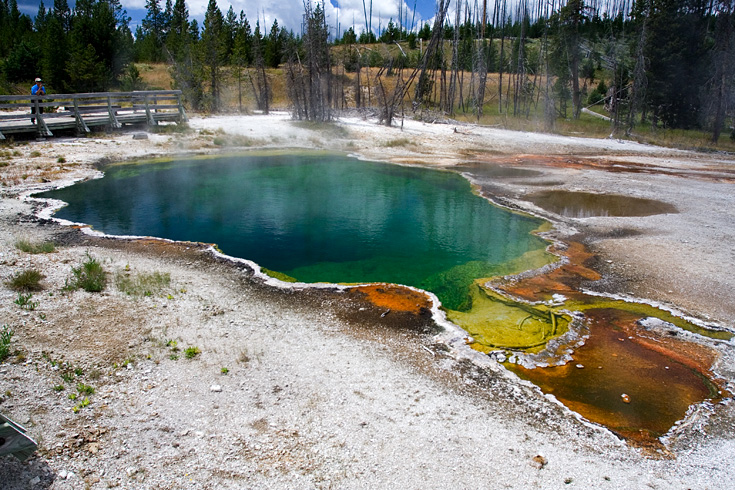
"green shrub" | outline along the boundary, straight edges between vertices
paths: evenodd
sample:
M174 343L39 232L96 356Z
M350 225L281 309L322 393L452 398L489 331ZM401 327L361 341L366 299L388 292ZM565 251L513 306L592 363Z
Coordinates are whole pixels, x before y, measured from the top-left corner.
M194 346L190 346L192 347L187 347L184 351L185 357L188 359L192 359L198 355L201 351L198 347Z
M384 143L383 146L388 147L395 147L404 146L412 144L412 141L407 138L399 138L391 140L390 140Z
M3 329L0 332L0 362L3 362L10 354L10 343L13 336L15 332L7 325L3 325Z
M35 269L27 269L25 270L15 273L5 284L14 291L39 291L43 289L40 282L45 276Z
M159 293L166 288L170 286L171 279L169 273L163 273L156 271L149 273L130 274L127 272L120 272L115 275L115 284L119 291L132 296L151 296Z
M27 253L35 254L46 253L50 253L55 252L55 243L47 241L39 242L34 242L27 239L20 239L16 241L15 246L17 249Z
M17 299L13 302L22 308L32 311L36 309L39 305L39 301L31 301L33 294L29 293L25 295L23 293L19 293Z
M89 385L85 385L84 383L78 383L77 387L77 391L81 394L91 395L95 393L95 388Z
M107 273L103 268L101 264L98 260L87 253L87 259L81 266L72 268L72 278L71 282L67 281L66 289L73 290L81 288L88 292L100 292L105 288L107 281Z

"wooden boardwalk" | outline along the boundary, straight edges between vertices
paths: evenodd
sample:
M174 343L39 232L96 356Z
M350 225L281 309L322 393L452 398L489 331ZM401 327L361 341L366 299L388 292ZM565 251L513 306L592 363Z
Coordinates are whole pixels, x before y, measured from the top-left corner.
M187 118L181 100L181 91L144 91L65 94L51 94L43 96L16 96L0 95L0 141L11 134L35 134L39 137L51 137L55 130L76 130L79 134L88 133L93 128L105 130L121 128L124 124L147 124L155 127L159 122L170 121L181 123L186 122Z

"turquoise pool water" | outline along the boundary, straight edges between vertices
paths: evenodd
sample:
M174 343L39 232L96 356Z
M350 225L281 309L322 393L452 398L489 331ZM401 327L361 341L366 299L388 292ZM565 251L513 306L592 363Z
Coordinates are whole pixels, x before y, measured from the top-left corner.
M281 154L218 157L108 166L104 177L40 195L68 202L55 216L88 225L112 235L140 235L214 243L226 254L251 260L262 266L306 282L356 283L367 282L390 282L414 286L434 292L448 309L468 309L468 289L474 279L513 272L522 267L524 254L545 249L547 242L531 234L543 221L504 210L473 194L469 182L452 172L361 161L344 156L317 154Z

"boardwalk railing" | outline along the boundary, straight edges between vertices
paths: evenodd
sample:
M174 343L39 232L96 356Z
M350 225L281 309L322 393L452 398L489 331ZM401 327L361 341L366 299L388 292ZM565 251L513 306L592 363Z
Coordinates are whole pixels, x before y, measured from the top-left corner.
M172 91L149 91L61 94L53 94L42 96L14 96L0 95L0 140L13 133L36 133L39 137L53 136L53 130L74 129L80 133L88 133L92 127L120 128L125 124L146 124L154 126L163 121L186 122L187 118L181 100L181 90Z

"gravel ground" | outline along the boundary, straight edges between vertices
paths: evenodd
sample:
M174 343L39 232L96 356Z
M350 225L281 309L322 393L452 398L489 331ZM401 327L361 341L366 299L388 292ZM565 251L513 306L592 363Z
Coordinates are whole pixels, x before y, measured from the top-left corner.
M598 252L605 279L589 288L668 305L700 320L734 330L735 308L731 296L735 267L733 161L726 155L705 155L622 142L524 134L485 128L405 122L403 131L348 117L335 129L292 125L284 114L267 116L192 118L193 135L150 135L147 140L133 139L131 132L112 137L49 140L14 146L18 152L0 172L4 183L0 205L0 276L4 279L23 269L36 268L45 275L36 310L26 311L13 303L18 294L0 286L1 321L15 329L12 346L20 352L0 365L0 412L25 425L41 447L25 464L9 457L0 460L0 487L9 489L362 488L729 488L735 465L735 412L730 401L697 407L665 438L666 450L651 452L631 447L606 430L588 423L531 386L463 346L461 334L451 328L439 334L432 319L383 315L354 294L334 289L280 289L253 273L254 265L224 259L204 245L105 238L36 218L40 205L19 198L28 192L96 174L95 161L223 151L215 136L232 145L248 144L266 148L303 147L345 151L373 159L444 166L500 158L504 164L540 171L532 177L474 178L484 193L553 220L558 238L580 236ZM541 188L598 192L653 198L675 205L680 213L637 218L564 218L534 206L526 197ZM151 296L128 296L111 286L101 293L62 292L73 268L90 254L113 274L168 273L172 283ZM30 255L14 247L19 238L56 241L57 253ZM718 343L718 371L729 381L735 374L732 343ZM95 387L88 406L74 410L82 398L68 399L80 383ZM523 157L531 154L561 157L554 164ZM183 349L197 346L200 353L188 360Z

